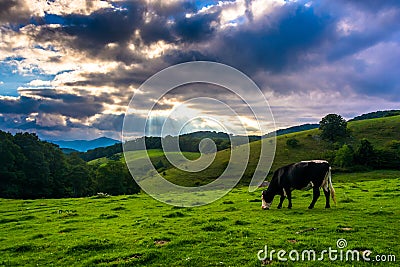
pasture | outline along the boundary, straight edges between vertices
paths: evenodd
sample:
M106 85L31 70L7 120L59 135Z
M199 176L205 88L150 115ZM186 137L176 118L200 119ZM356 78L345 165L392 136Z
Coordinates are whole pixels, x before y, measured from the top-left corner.
M271 210L261 211L260 200L261 189L253 193L248 193L246 187L236 188L223 198L209 205L193 208L176 208L156 201L145 194L122 196L99 196L73 199L1 200L0 209L0 266L202 266L357 266L397 266L400 259L399 234L400 228L400 171L375 171L374 172L353 174L333 174L333 182L337 196L338 204L330 209L324 209L324 200L322 196L313 210L306 209L311 200L312 191L293 191L293 209L288 210L286 200L282 210L277 210L278 198L274 200ZM336 242L340 237L347 240L347 249L372 250L371 260L377 254L395 255L397 262L390 263L343 261L330 261L327 256L324 261L281 262L276 259L262 262L257 259L257 252L267 245L269 249L288 251L294 249L300 251L313 248L317 253L331 247L336 250Z

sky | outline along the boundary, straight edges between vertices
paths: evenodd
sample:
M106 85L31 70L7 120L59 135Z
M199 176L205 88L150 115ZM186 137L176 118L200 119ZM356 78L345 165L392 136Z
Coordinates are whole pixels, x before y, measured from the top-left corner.
M186 115L219 114L218 120L229 125L236 125L238 121L213 102L190 102L193 98L205 97L226 103L234 111L245 109L245 104L234 95L212 85L200 84L178 88L158 100L158 90L140 91L140 85L157 72L175 64L194 61L212 61L232 66L251 78L259 87L271 107L277 129L305 123L317 123L325 114L336 113L348 119L361 114L378 110L399 109L400 95L400 1L394 0L337 1L325 0L318 1L272 0L187 1L171 0L155 1L149 0L129 1L71 0L10 0L0 2L0 130L13 132L26 131L37 133L41 138L49 140L93 139L102 136L120 139L124 115L132 96L137 97L139 103L155 102L159 117L156 121L162 123L169 112L179 109ZM211 121L195 119L185 130L215 129ZM248 134L257 134L254 119L246 111L242 117ZM137 120L145 119L144 111L135 106Z

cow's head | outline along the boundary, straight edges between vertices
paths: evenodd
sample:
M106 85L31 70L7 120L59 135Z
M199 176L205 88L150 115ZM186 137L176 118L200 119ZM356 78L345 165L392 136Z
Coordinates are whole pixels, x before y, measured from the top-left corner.
M270 192L267 191L269 190L266 190L262 191L262 197L261 195L262 203L262 209L269 209L272 203L274 196L275 195Z

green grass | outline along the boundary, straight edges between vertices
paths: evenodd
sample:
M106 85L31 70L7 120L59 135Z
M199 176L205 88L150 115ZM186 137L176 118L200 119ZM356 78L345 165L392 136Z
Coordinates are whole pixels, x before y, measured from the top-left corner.
M277 137L277 149L272 169L275 169L281 166L302 160L319 159L326 158L326 153L335 148L335 145L320 139L318 129L289 134ZM375 148L384 148L391 140L400 140L400 116L390 117L350 122L347 125L351 132L351 137L345 141L357 148L361 139L366 138L372 143ZM296 138L299 142L299 146L295 148L288 147L285 142L290 138Z
M257 252L267 245L269 249L299 250L312 249L318 252L331 247L335 250L337 238L346 238L349 249L371 250L374 254L395 254L400 261L399 233L400 229L400 171L391 171L377 172L333 175L333 179L337 196L338 204L330 209L324 209L324 198L320 198L314 210L306 209L311 200L311 192L294 191L293 209L276 210L278 199L275 199L271 210L265 211L260 210L260 190L250 193L244 188L237 188L221 199L209 205L195 208L178 208L157 202L145 194L99 198L16 200L1 199L0 208L0 266L32 266L36 265L49 266L198 266L258 266L262 264L257 258ZM371 263L355 262L330 262L327 257L323 262L304 262L283 264L275 259L266 266L343 266L371 266ZM379 266L398 266L395 264L383 263Z
M329 159L329 155L333 150L338 148L342 144L333 144L320 139L318 129L305 131L278 136L276 142L276 151L271 170L275 170L280 167L291 163L304 160L321 159ZM147 150L148 155L153 163L155 164L161 161L165 167L158 171L166 179L176 184L184 186L197 186L206 184L212 182L222 174L228 164L231 153L230 149L224 150L217 153L214 161L209 167L199 172L189 172L184 170L188 167L183 164L177 168L173 167L166 158L162 150L159 149ZM348 126L352 134L345 142L357 148L361 139L366 138L377 148L384 148L391 140L400 140L400 116L394 116L382 118L350 122ZM248 184L252 177L258 163L261 140L250 143L251 152L247 167L240 184ZM126 153L127 159L133 166L142 166L146 151L133 151ZM299 141L299 145L295 148L287 146L286 141L290 138L295 138ZM184 156L191 160L198 159L200 153L183 152ZM100 165L106 163L108 159L104 158L99 158L88 163L92 164L96 164ZM121 161L125 162L124 157L121 157ZM235 149L244 149L239 146ZM175 152L169 153L173 156Z
M141 164L142 161L147 157L149 157L152 161L152 162L156 163L161 160L163 162L167 165L167 160L165 156L166 153L162 151L164 150L158 149L151 149L147 150L131 151L126 152L123 157L122 153L118 153L117 155L121 155L120 159L122 163L127 161L127 160L131 162L135 162L135 164ZM101 165L107 163L108 159L105 157L103 157L87 162L91 165ZM192 152L184 152L182 153L188 160L193 160L197 159L200 155L200 153ZM167 152L167 154L172 156L178 153L179 152Z
M333 144L320 139L318 129L305 131L278 136L276 140L276 151L271 170L275 170L278 168L291 163L304 160L321 159L328 159L329 153L341 144ZM391 140L400 140L400 116L382 118L351 122L347 125L353 134L345 141L355 147L359 145L361 139L366 138L377 148L384 148ZM190 186L209 183L221 175L229 162L230 150L224 150L218 152L214 161L209 168L201 172L193 173L187 173L184 169L170 168L166 171L165 178L176 184ZM258 162L261 141L258 141L250 143L251 152L247 168L240 184L245 184L249 182L252 177ZM290 138L296 138L299 142L299 146L294 148L287 146L286 141ZM235 149L241 149L240 146Z

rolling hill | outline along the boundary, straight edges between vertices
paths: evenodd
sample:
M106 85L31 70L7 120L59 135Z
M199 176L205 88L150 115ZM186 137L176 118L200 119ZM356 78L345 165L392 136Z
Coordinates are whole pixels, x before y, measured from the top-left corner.
M282 135L277 137L277 147L271 171L290 163L304 160L319 159L330 159L333 151L337 150L342 144L338 143L332 144L319 138L319 129L312 129L310 130ZM381 149L386 147L392 140L400 140L400 116L394 116L381 118L348 122L348 127L351 132L351 137L347 138L344 142L356 148L359 144L361 139L365 138L369 140L375 148ZM229 161L230 153L230 149L226 149L218 152L213 163L205 170L198 172L188 172L175 168L171 167L164 155L159 151L150 155L153 165L161 161L163 166L159 172L168 180L176 184L187 186L192 186L211 182L222 174ZM247 167L240 184L246 184L250 181L258 162L261 140L250 143L251 152ZM295 147L291 147L286 144L287 140L295 138L299 144ZM105 157L100 161L106 162ZM240 146L235 149L241 149Z

